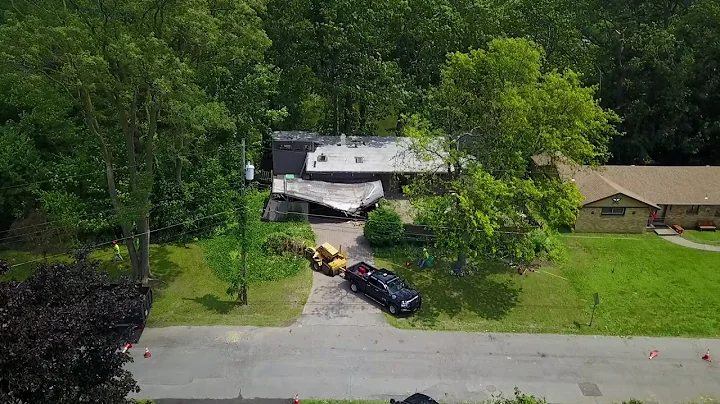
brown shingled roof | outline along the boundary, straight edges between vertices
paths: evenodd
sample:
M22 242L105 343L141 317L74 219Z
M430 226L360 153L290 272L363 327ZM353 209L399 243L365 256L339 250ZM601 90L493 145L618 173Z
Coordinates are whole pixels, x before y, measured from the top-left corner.
M574 167L568 166L559 166L558 171L562 177L568 180L573 180L584 197L583 205L621 193L635 199L652 206L663 205L720 205L720 166L615 166L611 165L594 168L587 166Z

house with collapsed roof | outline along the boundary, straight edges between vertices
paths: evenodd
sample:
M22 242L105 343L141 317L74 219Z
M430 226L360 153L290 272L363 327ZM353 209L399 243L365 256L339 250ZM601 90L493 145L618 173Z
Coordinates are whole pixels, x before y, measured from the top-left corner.
M351 215L356 215L374 206L388 192L398 192L416 175L422 173L436 173L441 176L449 171L443 159L420 156L412 150L411 139L402 137L354 136L323 136L312 132L296 131L279 131L273 133L272 143L273 177L272 195L278 208L266 210L267 214L295 210L307 213L310 204L321 205Z
M546 156L536 156L533 160L538 167L548 167L552 165L560 177L575 184L584 198L575 225L576 232L637 233L662 229L675 225L688 229L693 229L704 224L706 228L712 228L720 219L720 166L657 166L611 165L595 167L564 164L556 160L551 162Z

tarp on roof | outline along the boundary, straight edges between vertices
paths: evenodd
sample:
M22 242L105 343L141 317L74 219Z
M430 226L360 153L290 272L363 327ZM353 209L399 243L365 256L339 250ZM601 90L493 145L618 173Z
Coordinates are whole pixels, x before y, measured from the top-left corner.
M272 192L274 194L315 203L343 212L354 215L376 204L384 195L382 182L378 181L350 184L298 179L290 179L274 178Z

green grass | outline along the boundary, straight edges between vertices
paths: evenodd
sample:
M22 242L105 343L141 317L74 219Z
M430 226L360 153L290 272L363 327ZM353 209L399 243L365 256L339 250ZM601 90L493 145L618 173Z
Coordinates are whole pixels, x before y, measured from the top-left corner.
M703 231L703 232L695 230L685 230L681 236L687 239L699 243L713 245L720 245L720 231L710 232L712 231Z
M248 306L239 306L226 293L228 284L218 278L208 264L202 248L196 244L188 244L187 247L180 245L151 245L151 269L157 280L152 283L155 292L153 308L149 320L150 326L191 325L232 325L281 326L289 324L300 315L308 296L312 281L312 273L309 269L280 280L249 285ZM104 260L99 269L108 271L113 275L129 272L128 261L111 263L113 252L108 249L93 253L92 258ZM28 253L0 251L0 257L11 262L24 262L38 257ZM14 268L0 280L12 278L23 279L27 277L35 266L28 265ZM68 262L70 258L58 257Z
M568 262L521 276L502 265L484 264L478 274L459 278L451 276L447 261L438 260L436 268L420 272L416 269L406 269L404 263L408 257L417 258L420 252L411 247L377 250L376 255L377 264L399 272L423 293L423 308L413 316L395 318L388 316L388 321L398 328L447 330L581 334L714 337L720 336L720 325L716 320L720 302L720 257L718 253L695 250L672 244L654 235L620 236L597 235L588 237L574 236L562 238L568 250ZM592 327L588 326L595 292L599 292L600 300Z
M234 235L221 235L195 243L184 245L152 245L150 253L152 274L157 280L152 282L155 293L149 324L153 326L188 325L229 325L284 326L295 320L301 314L312 284L312 274L304 258L290 255L269 255L261 248L265 238L272 233L283 232L312 244L314 236L308 222L265 223L254 217L248 228L248 237L251 241L248 250L248 306L240 306L227 294L228 280L240 267L239 253L241 244ZM111 261L114 254L110 248L93 252L91 259L101 260L100 270L108 271L112 276L131 273L125 247L121 251L126 260L115 263ZM12 264L21 263L40 258L36 254L13 251L0 251L0 258L8 260ZM26 279L39 262L17 266L0 279ZM68 256L51 257L51 262L71 260ZM255 202L263 204L260 196Z

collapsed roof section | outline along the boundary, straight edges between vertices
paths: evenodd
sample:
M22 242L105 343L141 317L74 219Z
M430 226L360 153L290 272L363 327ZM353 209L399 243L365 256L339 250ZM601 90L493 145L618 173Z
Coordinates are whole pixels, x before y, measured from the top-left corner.
M371 182L357 183L334 183L294 178L274 178L272 189L273 194L319 204L351 215L355 215L377 203L384 195L382 184L379 180Z

